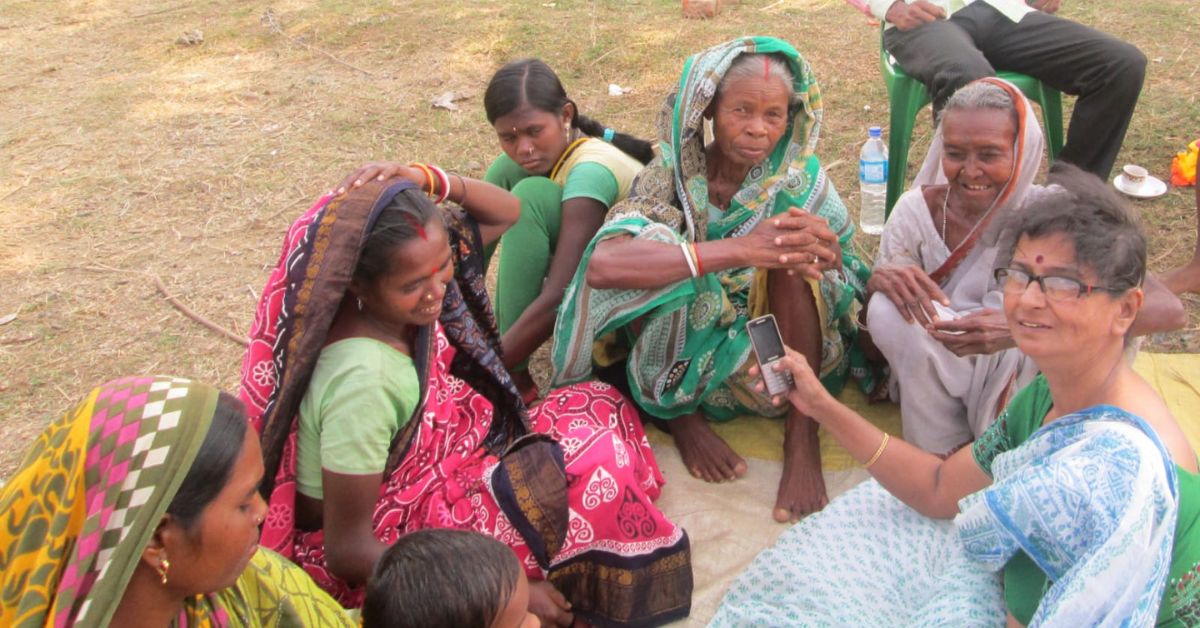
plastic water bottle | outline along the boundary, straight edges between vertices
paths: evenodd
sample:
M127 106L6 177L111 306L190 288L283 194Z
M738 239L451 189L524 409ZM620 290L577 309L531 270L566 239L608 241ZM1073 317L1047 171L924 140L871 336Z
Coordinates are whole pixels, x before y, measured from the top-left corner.
M883 231L887 189L888 167L888 150L881 138L881 128L873 125L869 130L869 138L861 149L859 167L860 195L860 225L863 232L874 235L880 235Z

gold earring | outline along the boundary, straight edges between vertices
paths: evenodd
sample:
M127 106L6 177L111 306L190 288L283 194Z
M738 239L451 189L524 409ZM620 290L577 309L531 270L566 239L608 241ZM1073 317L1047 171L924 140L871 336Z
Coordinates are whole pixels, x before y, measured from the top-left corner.
M168 573L170 566L170 562L165 556L160 562L157 568L157 570L160 576L161 584L166 585L168 582Z

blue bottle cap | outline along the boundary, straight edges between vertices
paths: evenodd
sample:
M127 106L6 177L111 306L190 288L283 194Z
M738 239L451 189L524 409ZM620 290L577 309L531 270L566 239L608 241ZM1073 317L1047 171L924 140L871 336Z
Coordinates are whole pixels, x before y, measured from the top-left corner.
M882 132L881 127L877 126L872 126L868 128L869 137L881 137Z

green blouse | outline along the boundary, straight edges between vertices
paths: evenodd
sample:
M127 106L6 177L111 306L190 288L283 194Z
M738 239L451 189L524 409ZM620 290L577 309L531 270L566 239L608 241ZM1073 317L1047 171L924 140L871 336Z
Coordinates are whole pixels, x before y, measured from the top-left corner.
M1173 558L1167 585L1159 611L1157 626L1200 626L1200 476L1176 466L1179 490L1179 510L1174 539ZM1053 404L1045 377L1041 375L1016 395L1004 413L973 445L973 454L981 469L991 476L991 465L996 456L1019 446L1041 427ZM1014 617L1024 625L1028 625L1051 582L1026 553L1020 552L1005 565L1003 577L1006 605Z
M323 500L322 469L349 475L368 475L383 472L396 434L409 420L419 400L419 383L413 361L406 355L379 340L355 336L332 343L322 349L299 410L300 416L297 439L297 487L301 494Z

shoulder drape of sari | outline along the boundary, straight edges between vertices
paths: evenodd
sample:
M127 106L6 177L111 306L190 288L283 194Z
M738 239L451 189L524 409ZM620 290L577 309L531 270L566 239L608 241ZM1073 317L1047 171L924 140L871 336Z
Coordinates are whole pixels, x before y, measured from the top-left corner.
M301 568L279 555L260 547L235 585L209 596L201 596L188 601L176 625L182 628L220 627L237 628L353 628L358 625L341 606L315 584Z
M931 272L930 277L939 283L950 276L983 242L984 248L994 246L999 238L999 230L991 227L994 221L1020 209L1025 203L1041 164L1045 150L1044 136L1034 115L1031 103L1015 85L996 77L988 77L978 80L1001 87L1012 99L1017 119L1013 150L1013 171L1008 182L988 210L960 245L953 250L947 260ZM940 124L922 166L914 180L912 190L920 193L921 188L928 185L945 185L947 181L942 165L944 154L944 141Z
M993 485L962 500L955 523L966 553L989 571L1000 571L1017 552L1026 553L1051 580L1030 625L1154 625L1170 568L1179 497L1175 466L1155 432L1140 418L1113 406L1097 406L1056 420L1038 430L1020 446L997 456L992 464Z
M750 348L743 326L750 317L767 312L766 271L739 268L688 279L654 290L606 290L587 287L584 273L597 243L621 235L671 244L744 236L763 219L795 207L825 218L838 237L843 251L843 271L828 271L820 282L812 282L822 320L823 348L821 376L829 388L840 389L848 371L847 347L856 330L852 320L862 299L869 270L853 253L853 224L814 153L822 115L820 91L809 64L787 43L767 36L738 39L687 59L678 89L668 96L658 119L659 156L637 175L629 196L611 209L605 223L584 252L579 269L567 290L556 323L551 357L556 385L589 378L594 356L602 361L623 357L611 350L614 332L638 318L645 324L628 355L631 386L639 406L660 417L672 417L695 411L703 403L708 414L729 419L741 402L713 392L745 364ZM795 77L796 104L786 133L763 163L753 168L721 219L710 222L704 151L704 114L723 75L737 56L750 53L775 54L787 60ZM759 413L773 413L769 404L757 404ZM664 338L685 337L682 342L666 342Z

